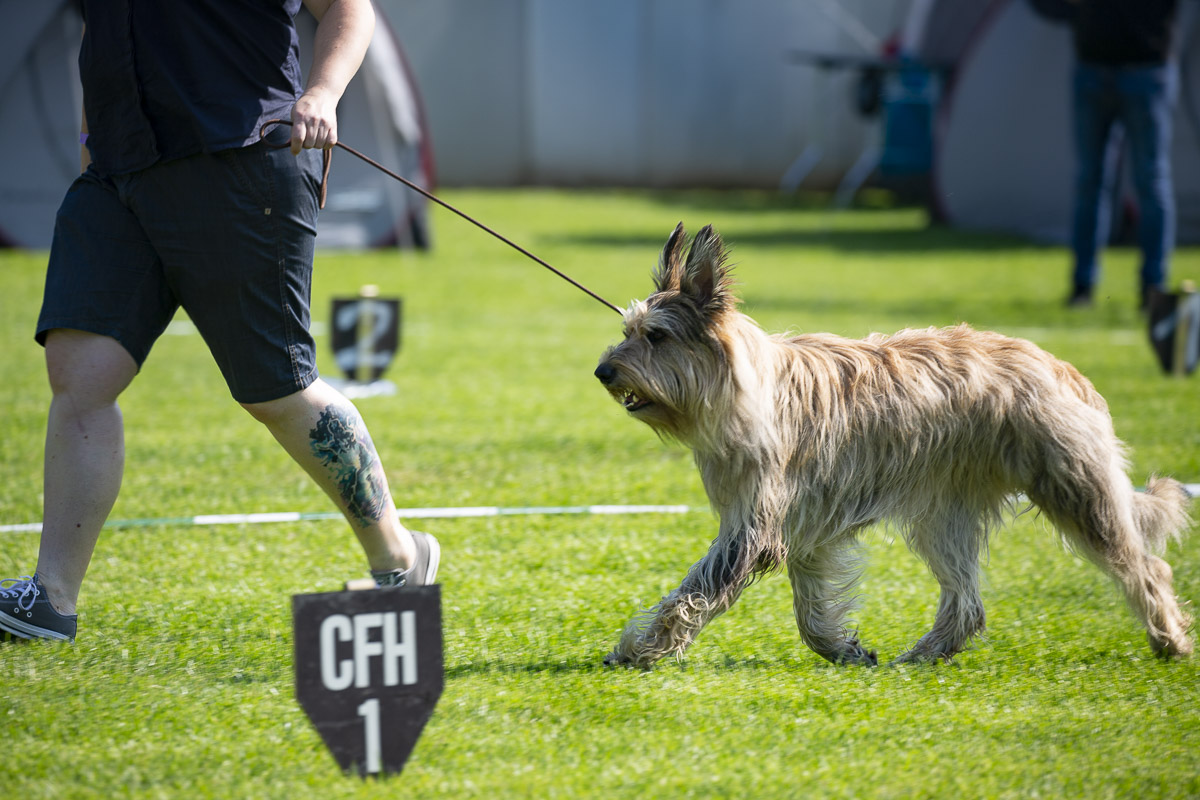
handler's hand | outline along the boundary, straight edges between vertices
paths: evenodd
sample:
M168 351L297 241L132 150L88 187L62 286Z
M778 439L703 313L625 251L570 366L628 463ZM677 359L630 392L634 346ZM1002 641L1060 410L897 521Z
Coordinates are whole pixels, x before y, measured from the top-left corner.
M296 102L292 108L291 117L292 122L290 148L293 155L298 155L301 149L309 148L330 149L337 143L336 97L330 97L325 93L310 90L305 92Z

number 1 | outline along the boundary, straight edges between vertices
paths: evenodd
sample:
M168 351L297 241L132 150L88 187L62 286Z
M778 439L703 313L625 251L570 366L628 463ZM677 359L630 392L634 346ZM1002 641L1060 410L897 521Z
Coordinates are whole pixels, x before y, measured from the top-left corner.
M364 718L365 749L366 773L376 773L381 772L380 702L376 697L362 703L357 710L358 715Z

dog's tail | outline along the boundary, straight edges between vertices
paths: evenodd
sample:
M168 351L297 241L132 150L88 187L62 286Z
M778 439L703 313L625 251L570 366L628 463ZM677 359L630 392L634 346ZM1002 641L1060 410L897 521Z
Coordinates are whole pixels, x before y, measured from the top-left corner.
M1135 494L1133 511L1135 523L1142 534L1149 549L1156 553L1162 553L1169 539L1179 540L1192 523L1187 510L1191 499L1182 484L1174 479L1151 476L1147 482L1145 492Z

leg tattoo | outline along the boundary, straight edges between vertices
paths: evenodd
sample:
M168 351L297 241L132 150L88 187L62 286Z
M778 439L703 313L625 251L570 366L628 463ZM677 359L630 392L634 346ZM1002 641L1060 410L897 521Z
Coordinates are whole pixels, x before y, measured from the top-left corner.
M381 519L386 506L387 496L381 465L371 438L355 414L330 404L322 411L315 428L310 431L312 454L333 473L348 513L364 528Z

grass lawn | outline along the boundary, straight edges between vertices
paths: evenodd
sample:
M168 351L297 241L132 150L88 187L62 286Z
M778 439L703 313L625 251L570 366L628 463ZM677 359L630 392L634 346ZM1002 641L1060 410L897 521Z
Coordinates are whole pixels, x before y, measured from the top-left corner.
M334 590L365 571L352 535L341 521L212 526L158 525L105 531L84 587L77 644L0 645L0 717L5 735L0 787L20 798L694 797L1179 798L1200 796L1200 660L1158 662L1115 587L1097 570L1066 553L1036 514L1023 515L995 536L987 569L988 636L949 665L868 669L831 666L803 647L794 628L786 578L766 578L706 630L685 657L645 672L600 666L628 618L674 586L716 533L710 513L678 515L530 516L422 521L441 541L446 680L444 695L402 775L382 783L343 776L293 698L291 594ZM920 210L884 208L835 213L760 193L449 191L446 197L620 306L647 294L657 252L679 219L693 231L712 221L732 247L746 310L767 328L849 334L964 322L1028 338L1078 366L1107 398L1139 484L1152 470L1200 483L1200 378L1165 378L1153 360L1135 304L1136 252L1108 251L1099 304L1089 311L1065 311L1066 250L930 227ZM439 211L431 253L322 253L317 266L313 317L327 323L331 299L371 282L404 299L403 347L389 375L400 391L359 401L400 507L707 503L688 455L627 418L591 375L601 350L621 335L618 315L454 216ZM174 518L201 514L331 510L328 502L229 395L199 336L165 335L122 402L127 428L127 471L113 519ZM39 521L46 386L40 349L32 341L46 254L0 252L0 349L4 365L0 525ZM858 621L864 641L890 660L928 628L937 604L936 584L903 545L880 530L867 536ZM0 532L0 578L28 574L36 564L37 534ZM1168 551L1181 597L1200 601L1200 536ZM1178 251L1172 277L1200 279L1200 248ZM321 367L335 374L328 337L320 336Z

